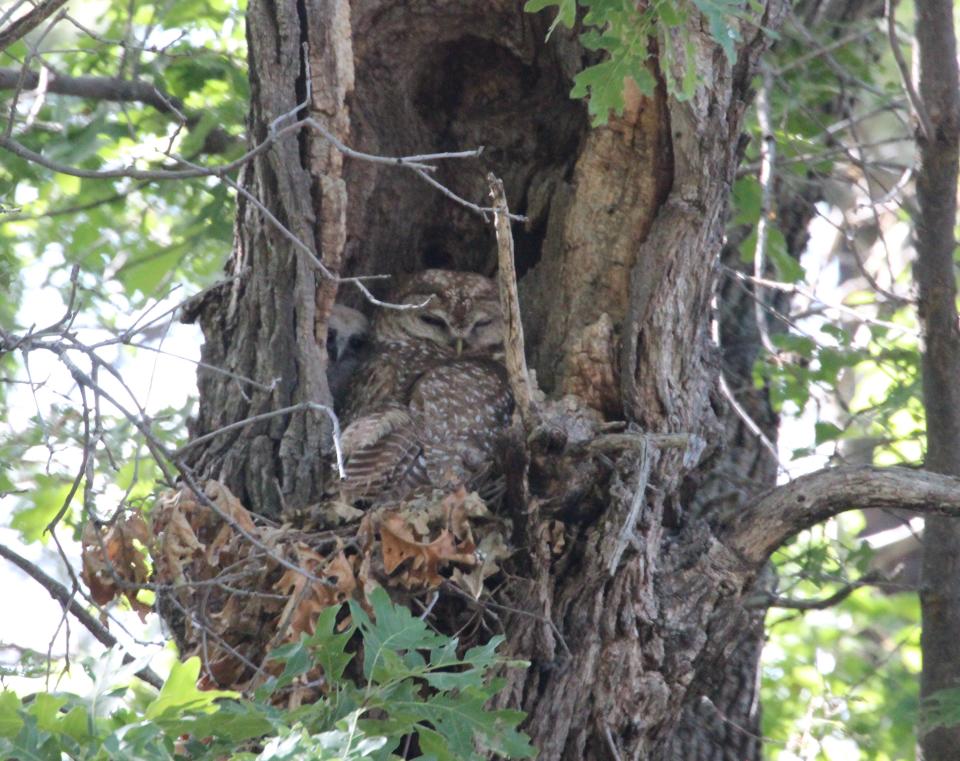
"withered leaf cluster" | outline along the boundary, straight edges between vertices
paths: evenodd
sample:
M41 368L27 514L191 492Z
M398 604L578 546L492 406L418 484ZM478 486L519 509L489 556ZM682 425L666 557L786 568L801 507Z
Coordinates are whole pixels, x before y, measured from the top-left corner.
M123 595L141 614L149 609L136 595L145 585L156 591L156 606L173 631L183 657L199 656L204 666L201 685L250 690L280 668L267 656L277 647L313 633L319 613L353 598L365 606L368 593L379 586L412 595L434 590L449 581L477 600L485 594L484 580L497 573L508 552L504 538L509 528L491 514L481 497L463 490L364 513L359 520L331 530L309 530L288 524L276 525L252 515L223 484L209 480L202 495L185 488L161 494L151 510L149 526L139 514L130 514L103 528L88 526L83 541L83 577L98 604Z

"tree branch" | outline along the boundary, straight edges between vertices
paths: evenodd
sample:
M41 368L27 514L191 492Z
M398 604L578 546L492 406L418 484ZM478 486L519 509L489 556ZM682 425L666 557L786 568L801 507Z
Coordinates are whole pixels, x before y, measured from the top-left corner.
M773 594L764 594L748 601L748 607L753 607L765 609L773 607L784 609L799 611L824 610L835 606L842 602L857 590L865 586L880 584L890 581L885 575L877 571L871 571L860 578L846 584L834 593L824 598L810 599L793 599Z
M0 52L1 52L36 28L65 4L67 0L46 0L41 3L0 31Z
M150 106L162 113L173 115L188 128L192 129L201 121L201 115L187 113L179 99L164 92L153 84L143 80L133 80L116 77L97 77L91 76L69 77L47 68L48 75L43 87L47 93L118 103L129 102L140 103ZM7 68L0 68L0 90L35 90L39 85L41 80L38 72ZM209 131L199 152L210 154L223 152L233 143L239 144L239 138L234 137L218 125Z
M0 556L11 562L30 576L46 589L50 596L68 609L95 638L107 647L112 647L118 644L118 640L93 616L78 602L64 585L51 577L33 563L3 545L0 545ZM136 674L140 678L158 689L162 687L163 681L152 669L146 667ZM132 662L133 658L128 654L124 654L123 659L124 663Z
M930 515L960 515L960 479L924 471L897 467L883 468L860 466L825 469L799 478L758 497L724 522L718 532L719 539L748 562L759 566L779 547L797 533L841 513L856 509L888 508L909 509Z
M164 113L180 113L183 107L178 99L165 94L151 83L141 80L132 80L115 77L97 77L93 76L71 77L62 75L49 69L49 74L45 87L49 93L116 102L137 102L149 105ZM40 81L40 75L35 71L26 71L21 84L21 70L9 68L0 68L0 90L16 89L19 85L28 90L36 89Z

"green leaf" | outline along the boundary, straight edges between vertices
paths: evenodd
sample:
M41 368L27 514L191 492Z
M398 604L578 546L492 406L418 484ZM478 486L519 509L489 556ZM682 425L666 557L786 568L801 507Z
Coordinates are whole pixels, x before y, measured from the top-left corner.
M815 443L818 445L828 441L832 441L840 438L843 434L843 430L834 424L827 422L817 422L815 425Z
M562 25L568 28L572 28L576 20L576 0L528 0L524 6L524 11L531 13L535 13L552 6L557 6L557 15L548 30L547 38L548 40L558 25Z
M190 732L198 738L213 737L229 745L240 743L275 732L278 727L282 727L285 716L281 714L276 714L268 707L248 700L220 702L218 712L190 717L189 722L183 722L180 728ZM174 723L170 728L174 731L178 731L178 724Z
M382 681L395 677L406 671L402 660L396 657L396 651L435 647L442 641L441 636L431 631L425 622L413 616L407 608L393 605L386 591L378 587L368 596L376 619L371 620L356 601L350 600L351 614L363 633L364 643L364 674L367 678ZM383 670L388 666L399 671Z
M200 658L195 656L182 663L175 663L158 696L147 706L144 716L150 720L184 711L203 712L217 711L216 700L227 697L239 697L239 692L220 690L199 690L196 685L201 665Z
M67 703L67 697L48 693L38 693L28 709L28 713L35 717L39 729L51 732L58 732L58 719L59 709Z
M776 268L778 277L781 281L789 283L801 282L805 277L805 271L798 261L789 254L783 234L777 226L770 225L768 229L768 236L767 253Z
M81 744L86 743L92 738L91 731L91 718L86 707L82 705L74 705L67 714L60 719L59 731Z
M19 710L21 706L20 700L16 694L8 690L4 690L0 695L0 737L13 737L17 735L24 723L19 714Z
M306 636L301 634L300 641L276 648L271 654L270 659L284 661L284 669L277 681L277 687L289 686L295 678L308 672L311 667L311 654L306 644Z
M347 652L346 648L356 629L354 622L341 633L336 633L337 619L341 606L330 606L322 611L317 619L315 633L309 638L308 643L313 649L327 679L333 682L340 682L347 666L353 658L353 654Z

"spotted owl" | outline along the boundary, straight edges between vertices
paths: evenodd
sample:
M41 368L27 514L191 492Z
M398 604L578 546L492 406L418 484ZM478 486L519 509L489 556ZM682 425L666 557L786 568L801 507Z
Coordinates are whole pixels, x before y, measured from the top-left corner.
M503 329L496 284L477 274L429 269L406 278L388 299L391 303L424 306L408 310L382 309L375 319L369 358L358 367L345 406L342 441L347 478L341 483L341 494L347 501L374 504L404 499L421 489L452 489L465 484L472 489L492 469L495 441L508 424L513 405L502 360Z

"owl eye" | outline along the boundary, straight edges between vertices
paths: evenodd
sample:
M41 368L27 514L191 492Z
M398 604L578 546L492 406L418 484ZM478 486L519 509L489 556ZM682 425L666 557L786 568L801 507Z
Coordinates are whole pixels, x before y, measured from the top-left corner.
M443 318L430 314L420 314L420 320L425 323L437 327L446 327L446 322Z
M474 330L489 326L493 323L493 318L478 319L473 325L472 330Z

